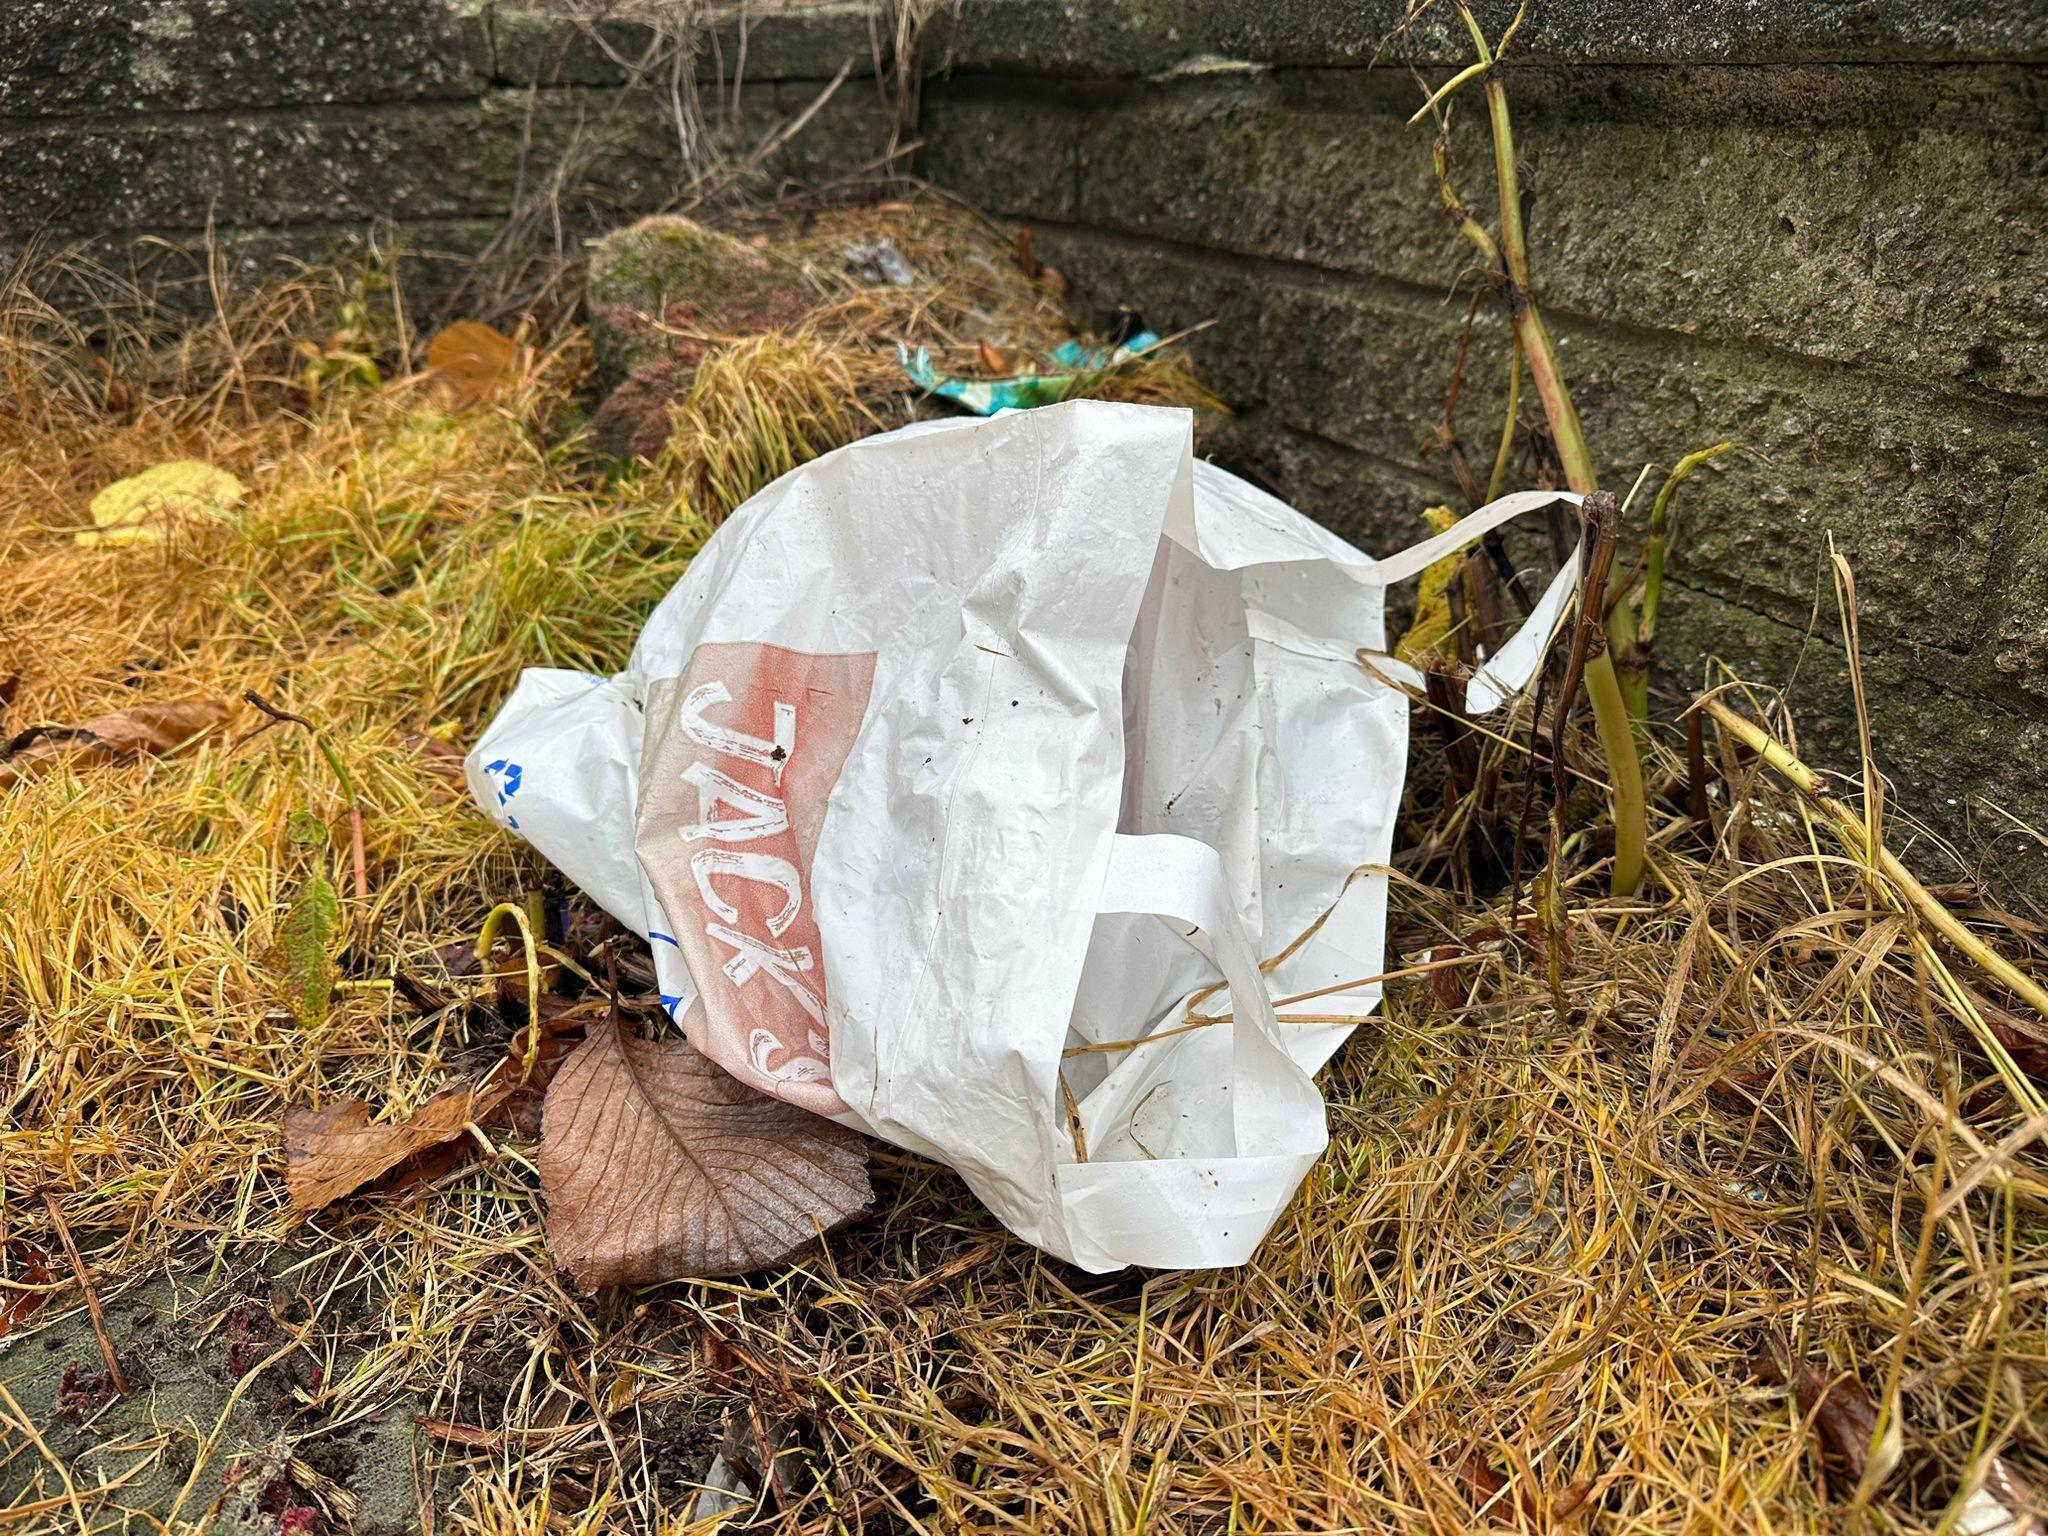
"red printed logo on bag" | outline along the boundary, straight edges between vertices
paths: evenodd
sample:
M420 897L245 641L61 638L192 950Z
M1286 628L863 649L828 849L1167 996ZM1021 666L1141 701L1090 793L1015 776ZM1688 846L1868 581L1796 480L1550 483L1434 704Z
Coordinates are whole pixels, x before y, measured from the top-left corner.
M762 643L707 643L696 648L683 675L649 688L636 849L702 998L702 1038L692 1042L742 1081L817 1113L844 1111L831 1079L825 963L810 892L810 868L830 795L857 735L872 686L875 653L811 654Z

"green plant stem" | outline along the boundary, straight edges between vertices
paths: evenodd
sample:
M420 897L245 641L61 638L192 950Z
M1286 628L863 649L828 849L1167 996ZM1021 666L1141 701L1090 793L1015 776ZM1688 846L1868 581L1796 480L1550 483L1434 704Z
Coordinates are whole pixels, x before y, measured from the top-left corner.
M1622 652L1621 679L1631 718L1640 726L1648 717L1649 684L1669 545L1669 509L1677 488L1701 465L1733 449L1733 441L1725 441L1681 458L1661 487L1651 510L1646 546L1643 591L1633 642Z
M1596 730L1603 744L1619 740L1629 742L1628 751L1608 751L1616 842L1610 889L1617 896L1633 895L1640 886L1646 870L1647 848L1646 807L1643 781L1627 706L1611 654L1604 652L1586 663L1584 684L1594 712Z
M1458 7L1486 71L1484 85L1493 144L1501 228L1499 247L1508 284L1509 316L1528 363L1532 385L1543 402L1569 487L1583 496L1598 489L1598 481L1577 414L1531 287L1512 126L1505 86L1494 67L1498 60L1467 6ZM1523 17L1520 11L1501 41L1504 47Z
M1679 461L1658 493L1650 515L1644 587L1637 638L1646 651L1654 645L1666 561L1670 505L1677 489L1701 465L1733 449L1733 441L1725 441L1686 456Z
M1519 401L1523 368L1523 356L1520 337L1512 336L1507 399L1501 436L1486 495L1489 503L1500 496L1509 466L1519 413Z
M1473 41L1483 73L1493 148L1501 226L1499 249L1511 323L1528 366L1531 383L1543 405L1568 485L1583 497L1598 492L1598 480L1577 413L1534 296L1531 283L1512 126L1504 85L1495 66L1499 57L1463 0L1456 8ZM1596 700L1594 721L1615 787L1612 809L1617 839L1615 894L1634 894L1636 883L1622 884L1623 874L1639 882L1643 871L1639 857L1631 867L1620 855L1625 847L1639 852L1648 842L1637 745L1625 705L1618 713L1600 708ZM1633 640L1626 605L1618 605L1607 618L1610 653ZM1619 697L1611 653L1598 658ZM1500 42L1504 49L1526 13L1520 9ZM1636 789L1632 802L1623 794L1621 786L1632 779ZM1570 706L1569 695L1560 701L1560 709ZM1593 672L1592 658L1587 658L1586 673Z

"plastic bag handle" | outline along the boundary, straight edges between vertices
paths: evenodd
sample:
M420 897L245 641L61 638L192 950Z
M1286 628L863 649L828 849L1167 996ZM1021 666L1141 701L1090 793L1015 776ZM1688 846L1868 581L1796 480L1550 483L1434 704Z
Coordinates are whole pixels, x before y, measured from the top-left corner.
M1560 490L1531 490L1508 493L1462 518L1447 529L1374 563L1368 574L1372 579L1388 585L1417 575L1431 565L1515 518L1561 501L1577 506L1583 499L1579 494Z
M1133 1263L1154 1267L1200 1268L1244 1263L1284 1208L1327 1142L1326 1113L1313 1080L1280 1045L1272 1007L1248 937L1229 897L1220 858L1209 846L1181 836L1117 836L1113 840L1098 911L1152 913L1188 927L1187 940L1213 959L1230 983L1235 1012L1227 1067L1220 1067L1219 1052L1194 1050L1207 1031L1183 1033L1134 1048L1082 1106L1084 1123L1094 1107L1096 1125L1130 1111L1193 1052L1229 1079L1200 1085L1228 1095L1233 1147L1200 1155L1062 1161L1056 1172L1060 1219L1072 1258L1098 1272Z
M1556 575L1522 624L1480 667L1467 682L1463 707L1468 715L1488 714L1527 686L1541 662L1548 643L1578 582L1580 562L1576 551ZM1372 578L1387 583L1409 578L1518 516L1560 502L1578 505L1584 498L1569 491L1543 490L1510 493L1473 512L1447 529L1377 563ZM1412 665L1382 654L1373 655L1373 668L1419 691L1424 680Z
M1185 939L1219 967L1229 987L1235 1026L1232 1031L1232 1110L1239 1156L1301 1151L1301 1114L1310 1113L1322 1125L1321 1098L1308 1074L1291 1058L1280 1038L1275 1012L1254 948L1230 896L1220 856L1212 847L1194 839L1170 834L1118 835L1113 838L1106 878L1096 906L1099 913L1151 913L1189 926Z

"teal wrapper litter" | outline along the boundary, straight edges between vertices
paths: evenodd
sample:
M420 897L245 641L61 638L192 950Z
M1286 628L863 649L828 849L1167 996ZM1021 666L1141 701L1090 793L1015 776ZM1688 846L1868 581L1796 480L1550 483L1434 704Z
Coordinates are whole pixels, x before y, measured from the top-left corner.
M1045 353L1045 362L1059 370L1021 375L999 380L970 380L936 371L927 348L919 347L914 355L899 343L899 358L908 379L923 390L955 402L984 417L1001 411L1051 404L1070 398L1089 379L1111 371L1160 346L1158 335L1146 330L1114 349L1087 347L1072 339Z

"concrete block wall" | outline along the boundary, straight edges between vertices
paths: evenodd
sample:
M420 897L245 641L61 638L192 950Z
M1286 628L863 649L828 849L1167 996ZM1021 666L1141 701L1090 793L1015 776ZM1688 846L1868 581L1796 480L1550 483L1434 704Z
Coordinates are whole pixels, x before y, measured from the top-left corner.
M663 81L629 92L626 66L657 39L650 27L621 23L587 27L519 5L457 0L13 0L0 6L0 257L35 240L47 248L84 240L108 254L125 254L142 236L195 243L211 229L220 245L255 266L363 240L380 225L402 226L413 249L459 257L481 248L579 138L607 144L566 198L571 224L599 222L657 205L675 189L683 163ZM806 130L766 159L763 182L827 180L859 171L883 151L891 124L875 61L879 30L863 5L723 16L708 26L696 70L712 135L724 149L749 151L812 103L844 63L855 68Z
M1710 678L1709 658L1792 689L1814 757L1853 767L1855 736L1826 562L1828 537L1854 565L1879 761L1939 837L2048 892L2048 846L1993 808L2048 829L2048 361L2048 8L2032 0L1535 0L1506 71L1525 170L1537 283L1606 484L1726 437L1745 450L1687 486L1661 651L1667 680ZM996 214L1028 223L1093 306L1131 305L1161 331L1214 321L1191 345L1235 413L1216 453L1374 548L1413 538L1418 507L1456 494L1421 443L1439 417L1466 305L1453 289L1467 256L1438 209L1412 68L1437 81L1469 56L1444 14L1396 37L1402 0L962 0L925 34L919 173ZM38 233L106 242L216 230L251 263L315 249L389 218L430 248L474 251L498 229L515 197L593 121L625 126L575 195L621 214L665 197L680 163L661 99L629 97L617 62L646 45L645 29L611 24L599 40L520 1L19 0L0 10L0 248ZM874 163L889 135L883 3L753 4L716 22L699 73L727 142L749 145L803 108L850 61L846 83L770 168L774 178L826 180ZM1457 424L1483 461L1499 428L1506 350L1499 317L1482 306ZM1492 183L1475 99L1458 113L1453 166L1469 200L1484 209ZM1485 0L1496 36L1507 7Z
M1827 561L1828 537L1854 567L1878 760L1937 833L2036 889L2048 889L2048 849L1992 807L2048 832L2048 530L2048 11L2035 4L1536 0L1506 72L1529 201L1534 277L1606 485L1625 491L1641 467L1731 437L1745 450L1687 485L1659 655L1672 683L1712 679L1711 657L1765 682L1789 679L1815 757L1853 769L1857 739ZM1034 224L1042 252L1161 331L1215 321L1191 343L1237 415L1218 451L1370 548L1410 540L1423 503L1458 500L1442 461L1419 450L1441 415L1467 302L1455 283L1469 256L1438 203L1415 74L1439 83L1471 55L1440 17L1400 39L1398 0L1218 0L1194 7L1157 0L969 0L950 35L951 73L925 90L926 172L993 213ZM1490 462L1505 394L1505 327L1482 305L1457 424L1476 461ZM1493 186L1477 94L1455 116L1452 171L1468 202L1488 209ZM1510 12L1486 6L1494 36Z

